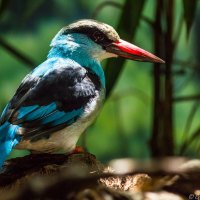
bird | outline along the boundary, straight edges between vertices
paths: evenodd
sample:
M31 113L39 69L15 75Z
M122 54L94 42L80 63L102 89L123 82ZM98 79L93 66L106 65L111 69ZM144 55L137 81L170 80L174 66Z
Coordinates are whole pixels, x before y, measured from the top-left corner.
M60 152L68 154L76 148L76 144L80 136L96 118L105 98L106 86L105 75L100 63L102 60L113 57L124 57L124 58L138 61L164 63L164 61L156 56L126 41L121 39L113 27L105 23L90 19L81 19L70 24L61 29L55 36L51 42L49 51L46 60L25 76L14 95L5 107L1 115L0 122L0 165L2 168L6 159L13 149L24 149L38 153L53 153Z

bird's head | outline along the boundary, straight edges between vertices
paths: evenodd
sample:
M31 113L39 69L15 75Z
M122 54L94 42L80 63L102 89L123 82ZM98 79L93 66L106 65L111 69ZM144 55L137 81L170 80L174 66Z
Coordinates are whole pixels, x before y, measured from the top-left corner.
M62 48L62 50L67 52L70 48L71 52L76 52L77 56L83 52L87 54L100 61L106 58L113 57L118 57L118 56L133 60L148 62L153 62L164 63L163 60L148 52L132 44L121 39L113 27L104 23L98 22L94 20L84 19L86 20L80 20L69 25L61 29L52 41L51 46L54 47L58 47Z

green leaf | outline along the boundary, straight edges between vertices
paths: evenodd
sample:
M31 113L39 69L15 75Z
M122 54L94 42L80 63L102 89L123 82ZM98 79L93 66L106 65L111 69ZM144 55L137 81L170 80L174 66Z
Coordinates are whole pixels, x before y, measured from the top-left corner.
M130 0L126 0L123 9L119 23L116 30L119 34L121 38L125 39L128 41L132 41L136 32L142 12L145 1L146 0L133 0L135 1ZM112 59L108 61L105 68L106 84L106 89L107 91L106 96L108 97L114 86L119 76L125 62L125 58L119 58L117 59Z
M191 29L193 21L194 21L195 15L197 4L197 0L183 0L184 15L184 19L186 23L187 30L187 34L188 36Z

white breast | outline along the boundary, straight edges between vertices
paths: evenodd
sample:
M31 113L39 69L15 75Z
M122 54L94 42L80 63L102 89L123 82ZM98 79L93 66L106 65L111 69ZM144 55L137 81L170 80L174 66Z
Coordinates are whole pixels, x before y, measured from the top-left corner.
M29 140L23 140L14 148L21 149L26 149L35 151L40 152L54 152L58 151L69 152L73 150L80 136L85 130L94 120L96 117L101 106L102 102L104 98L104 92L103 90L100 92L96 91L96 95L86 106L84 110L83 114L76 122L65 128L61 130L51 134L51 136L47 139L41 139L34 142L30 142Z

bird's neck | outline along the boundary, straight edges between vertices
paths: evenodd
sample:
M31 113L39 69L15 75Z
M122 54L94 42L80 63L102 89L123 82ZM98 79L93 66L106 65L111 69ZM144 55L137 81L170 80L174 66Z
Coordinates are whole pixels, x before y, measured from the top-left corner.
M78 63L83 67L91 72L95 73L99 78L101 82L103 87L105 88L105 77L104 72L99 61L83 50L78 49L67 48L61 45L60 46L52 47L49 52L48 57L48 59L53 58L71 59L72 60Z

